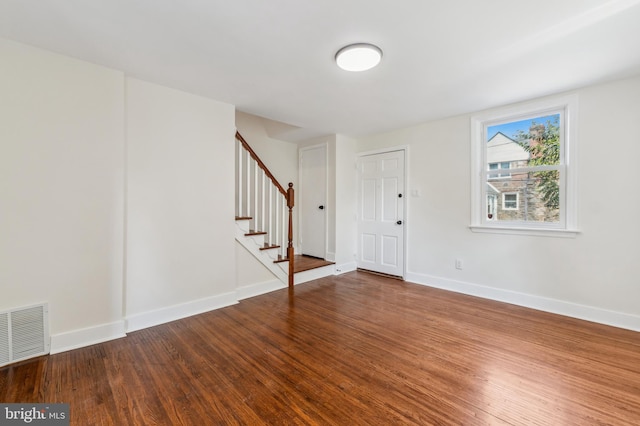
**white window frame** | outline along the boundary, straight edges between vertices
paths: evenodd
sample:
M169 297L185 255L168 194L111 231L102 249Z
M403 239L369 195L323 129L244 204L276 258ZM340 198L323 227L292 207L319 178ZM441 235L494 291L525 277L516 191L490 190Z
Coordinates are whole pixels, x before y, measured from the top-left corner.
M471 117L471 218L470 229L475 232L480 232L545 236L575 237L578 233L577 178L577 126L578 98L577 94L557 96L490 110ZM486 153L486 131L487 127L504 123L545 116L560 113L560 129L561 157L559 166L547 167L560 170L560 220L556 223L521 221L495 221L487 218L487 183L491 181L487 168ZM510 169L511 174L517 169Z
M507 173L502 172L502 171L507 170L511 170L510 163L511 162L498 162L494 163L490 163L498 165L496 169L490 169L491 171L495 171L495 173L491 175L488 176L488 180L504 179L508 179L511 178L511 172ZM510 167L504 168L502 167L503 164L506 164Z
M506 192L501 194L502 196L502 209L506 211L517 211L519 208L519 193L517 192L510 192L506 193ZM516 197L515 201L516 205L515 207L507 207L506 204L506 196L509 195L515 195Z

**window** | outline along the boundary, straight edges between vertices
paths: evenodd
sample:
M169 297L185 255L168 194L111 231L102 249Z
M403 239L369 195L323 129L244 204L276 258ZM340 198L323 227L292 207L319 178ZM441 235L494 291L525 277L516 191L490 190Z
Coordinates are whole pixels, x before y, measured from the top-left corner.
M482 232L519 233L523 234L572 236L577 233L576 212L576 153L574 137L575 118L577 107L577 96L569 96L498 109L472 117L472 195L472 230Z
M502 196L502 205L504 210L518 210L519 193L503 193Z
M499 163L490 163L489 166L489 170L502 170L509 169L510 167L510 162L503 162ZM511 174L509 173L497 173L495 174L491 174L489 175L489 179L503 178L507 178L511 176Z

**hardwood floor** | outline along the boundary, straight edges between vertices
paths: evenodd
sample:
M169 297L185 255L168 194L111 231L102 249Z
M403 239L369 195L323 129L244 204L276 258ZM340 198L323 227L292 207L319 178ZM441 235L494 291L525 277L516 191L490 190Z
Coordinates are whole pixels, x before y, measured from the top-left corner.
M0 402L70 402L72 425L173 425L264 424L377 425L408 424L431 425L590 425L595 424L640 425L640 333L619 329L407 283L362 272L355 272L296 286L294 300L289 300L287 289L245 300L237 305L133 333L125 338L0 369Z

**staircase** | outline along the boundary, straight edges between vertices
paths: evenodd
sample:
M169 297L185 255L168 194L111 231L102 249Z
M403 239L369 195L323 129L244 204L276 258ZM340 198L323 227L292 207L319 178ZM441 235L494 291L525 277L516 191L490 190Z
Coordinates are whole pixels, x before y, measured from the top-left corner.
M286 190L276 179L241 135L236 131L236 240L266 266L275 276L292 289L294 284L293 214L294 200L293 182L289 184Z
M235 232L237 241L242 245L283 283L293 290L293 285L333 274L334 268L331 262L317 261L317 264L310 268L304 266L300 272L296 273L293 239L293 218L294 196L293 183L289 183L286 189L280 184L238 131L236 134L236 227Z

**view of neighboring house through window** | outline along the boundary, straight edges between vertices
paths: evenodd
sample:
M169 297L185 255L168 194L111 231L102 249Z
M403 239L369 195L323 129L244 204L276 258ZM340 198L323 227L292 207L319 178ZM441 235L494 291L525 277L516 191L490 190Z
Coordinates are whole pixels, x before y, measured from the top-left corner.
M548 115L497 124L486 128L486 142L487 184L492 186L486 190L487 206L492 205L497 194L499 201L488 220L534 222L559 222L559 193L560 113Z
M472 189L472 212L471 229L480 232L507 232L573 236L577 232L576 165L575 130L577 103L577 95L567 95L488 111L471 117Z

